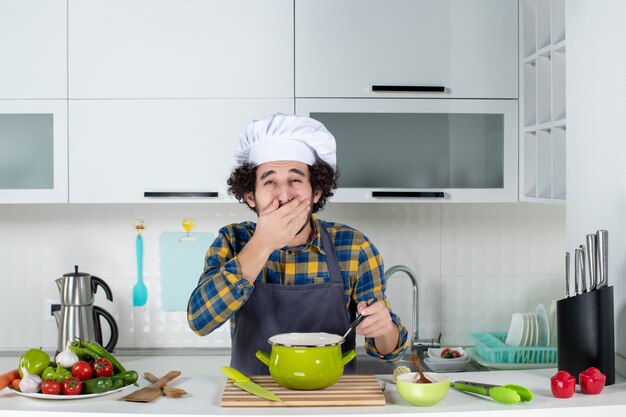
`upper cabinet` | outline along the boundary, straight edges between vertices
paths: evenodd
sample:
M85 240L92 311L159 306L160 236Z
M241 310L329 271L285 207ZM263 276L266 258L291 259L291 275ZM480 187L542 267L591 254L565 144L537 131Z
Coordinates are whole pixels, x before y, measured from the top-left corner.
M520 25L522 34L520 44L520 162L520 201L559 204L565 204L566 198L566 102L565 91L566 69L565 20L565 0L521 0Z
M295 0L295 55L296 81L295 94L297 98L313 97L340 98L361 97L479 98L518 99L518 0L314 0Z
M293 109L293 99L246 100L242 99L149 100L70 100L70 203L79 203L203 202L235 201L227 195L226 181L235 163L233 157L241 129L253 118L259 119L277 111L288 113Z
M69 98L293 98L293 0L158 0L69 0Z
M0 15L0 99L52 99L67 98L67 0L3 0Z
M68 203L68 171L67 148L68 139L67 126L67 100L0 100L0 203Z

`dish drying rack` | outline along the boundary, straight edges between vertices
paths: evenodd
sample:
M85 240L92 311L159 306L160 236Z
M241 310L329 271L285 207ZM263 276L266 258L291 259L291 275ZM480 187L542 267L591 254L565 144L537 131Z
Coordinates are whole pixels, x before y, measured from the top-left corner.
M540 364L557 363L557 348L553 346L545 346L517 347L506 345L505 341L507 336L506 332L482 332L478 333L471 333L470 338L474 343L475 353L488 362L497 363L520 364Z

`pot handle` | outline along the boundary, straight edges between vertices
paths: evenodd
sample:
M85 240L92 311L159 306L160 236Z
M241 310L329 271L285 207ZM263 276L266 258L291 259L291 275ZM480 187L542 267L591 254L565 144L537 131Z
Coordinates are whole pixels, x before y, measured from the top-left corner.
M260 350L258 350L255 354L256 357L262 362L269 367L270 360L270 356L267 352Z
M345 365L357 356L357 352L353 349L351 349L343 354L341 361L342 365Z

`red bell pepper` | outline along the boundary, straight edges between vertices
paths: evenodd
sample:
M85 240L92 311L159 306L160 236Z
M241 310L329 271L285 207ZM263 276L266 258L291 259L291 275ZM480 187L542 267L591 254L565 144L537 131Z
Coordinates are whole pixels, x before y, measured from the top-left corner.
M559 398L568 398L572 397L575 391L576 383L576 378L566 371L558 371L555 375L551 377L551 390L554 397Z
M584 371L579 374L579 382L582 393L587 394L595 395L601 393L605 385L606 381L606 377L601 371L594 367L590 367Z

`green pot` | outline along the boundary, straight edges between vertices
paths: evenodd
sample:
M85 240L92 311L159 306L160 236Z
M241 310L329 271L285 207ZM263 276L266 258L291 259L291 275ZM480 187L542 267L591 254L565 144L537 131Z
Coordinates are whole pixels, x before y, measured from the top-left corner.
M357 355L355 349L342 354L341 347L342 337L323 333L291 333L273 336L268 342L272 345L271 354L261 350L256 352L256 357L269 367L270 374L277 383L286 388L298 390L313 390L325 388L334 385L342 375L344 366Z

